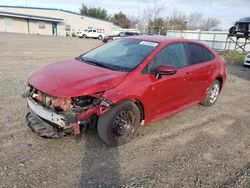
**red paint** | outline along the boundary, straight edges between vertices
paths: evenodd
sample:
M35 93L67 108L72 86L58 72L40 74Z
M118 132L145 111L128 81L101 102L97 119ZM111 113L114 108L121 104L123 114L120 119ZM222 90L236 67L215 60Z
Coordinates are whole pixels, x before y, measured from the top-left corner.
M91 108L86 111L82 113L77 115L77 119L80 120L88 119L91 115L96 114L98 113L99 109L98 107L94 107L92 108Z
M78 120L82 120L87 119L91 116L95 114L97 114L99 116L105 113L111 109L106 107L100 106L98 107L93 107L82 113L77 115L76 117Z
M128 37L136 39L155 42L159 42L160 44L134 71L127 73L114 71L80 62L74 60L70 61L66 61L50 65L35 73L28 79L29 83L41 91L57 97L69 97L87 95L91 95L97 92L105 91L102 96L115 104L118 104L125 100L137 99L143 105L146 124L176 113L186 108L204 101L208 89L216 78L221 78L224 84L226 79L225 62L218 54L207 47L207 48L215 57L213 61L187 66L182 68L178 68L176 73L172 75L163 75L160 79L156 79L156 75L152 74L142 74L142 70L154 57L160 50L170 44L180 42L190 42L190 40L180 39L170 39L165 37L145 36ZM99 108L94 108L84 112L87 114L78 114L79 120L90 116L94 113L98 113L102 110ZM206 46L193 40L193 42Z

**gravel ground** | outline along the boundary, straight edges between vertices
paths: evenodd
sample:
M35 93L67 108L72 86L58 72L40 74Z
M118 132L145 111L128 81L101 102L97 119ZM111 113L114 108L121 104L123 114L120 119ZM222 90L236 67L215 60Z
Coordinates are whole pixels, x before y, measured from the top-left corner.
M102 43L97 40L70 38L12 34L0 33L0 144L0 187L246 187L250 187L250 68L244 68L241 62L232 66L228 64L228 79L225 87L218 101L214 106L207 108L200 106L196 106L167 119L162 120L147 127L141 127L135 139L125 145L118 147L109 147L100 140L96 132L88 132L78 138L70 137L54 140L40 138L27 127L25 122L26 102L21 96L25 80L29 74L47 64L66 59L70 59Z

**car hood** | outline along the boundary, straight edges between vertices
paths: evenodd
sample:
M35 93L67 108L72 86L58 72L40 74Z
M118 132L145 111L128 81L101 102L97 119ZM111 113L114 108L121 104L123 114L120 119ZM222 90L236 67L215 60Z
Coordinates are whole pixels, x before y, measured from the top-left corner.
M115 71L81 62L76 60L72 60L68 61L64 61L53 64L48 65L40 70L32 74L27 80L32 86L41 91L52 96L63 97L70 97L88 95L107 90L115 87L126 77L127 73Z

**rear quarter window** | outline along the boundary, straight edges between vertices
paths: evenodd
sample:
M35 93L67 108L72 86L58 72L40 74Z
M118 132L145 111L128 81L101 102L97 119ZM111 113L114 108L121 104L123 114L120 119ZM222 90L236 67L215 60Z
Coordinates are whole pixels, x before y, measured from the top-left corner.
M193 64L198 64L203 62L212 61L210 60L214 59L214 55L206 48L201 45L193 43L188 43L187 45L189 50L190 58L190 63Z
M214 59L214 55L206 48L203 47L204 55L205 56L204 59L206 61L210 61Z

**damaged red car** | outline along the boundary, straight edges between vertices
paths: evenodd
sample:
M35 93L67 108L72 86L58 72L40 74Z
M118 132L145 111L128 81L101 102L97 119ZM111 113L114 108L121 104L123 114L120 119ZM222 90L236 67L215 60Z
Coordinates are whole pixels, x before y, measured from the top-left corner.
M136 36L117 40L94 49L72 60L64 61L49 65L32 74L27 80L25 95L30 111L26 116L28 126L40 136L50 138L62 137L69 134L78 135L85 130L96 129L101 139L110 145L118 145L129 141L135 134L140 125L146 125L176 113L186 108L200 103L208 107L215 103L226 80L225 60L204 44L194 41L182 39L172 39L164 37L148 36Z

